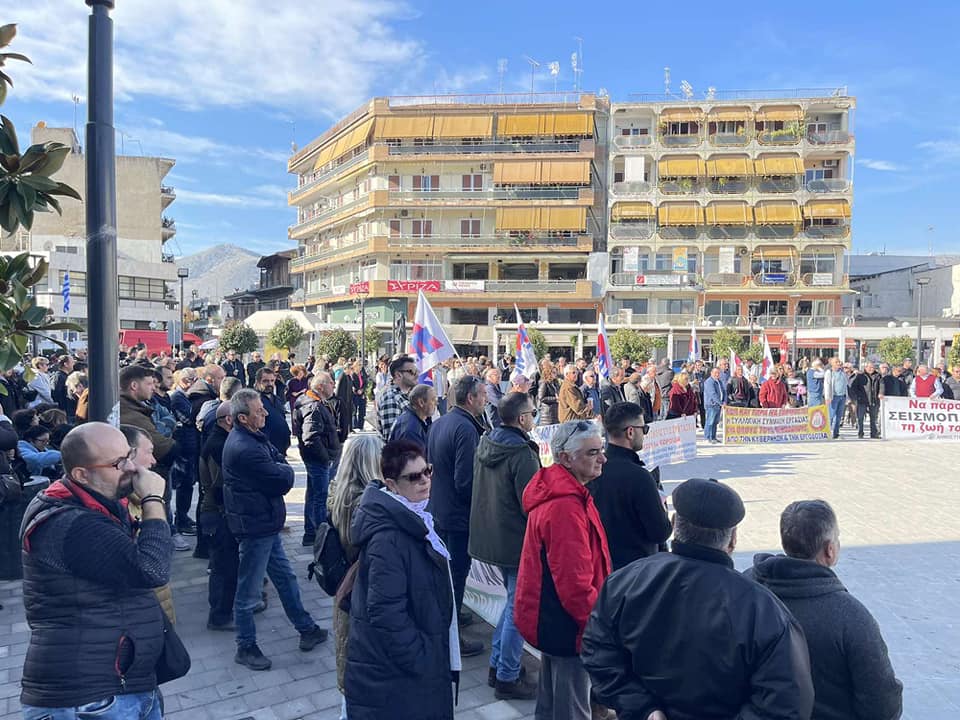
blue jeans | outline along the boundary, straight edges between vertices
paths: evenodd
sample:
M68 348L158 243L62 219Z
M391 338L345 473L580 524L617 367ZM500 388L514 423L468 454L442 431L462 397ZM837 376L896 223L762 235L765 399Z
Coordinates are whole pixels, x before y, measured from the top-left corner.
M838 395L833 397L830 403L830 416L832 435L835 438L839 437L839 430L844 413L847 398L844 393L843 395Z
M50 708L22 705L23 720L162 720L161 703L158 689L147 693L116 695L75 707Z
M317 527L327 520L327 502L329 482L331 475L331 467L330 463L315 461L304 461L307 474L307 480L304 507L304 535L309 536L315 535Z
M241 539L239 543L239 566L237 591L234 610L238 647L246 647L256 644L256 629L253 610L261 603L264 575L268 576L276 589L287 616L298 632L303 633L312 629L316 623L303 606L296 576L285 554L279 534L275 534L266 537Z
M490 667L496 669L497 679L506 682L513 682L519 677L521 668L524 641L514 623L514 603L517 579L517 569L500 568L503 575L507 593L506 604L494 632L491 646Z
M722 406L711 406L706 408L706 415L704 435L709 440L716 440L717 430L720 421L722 410Z

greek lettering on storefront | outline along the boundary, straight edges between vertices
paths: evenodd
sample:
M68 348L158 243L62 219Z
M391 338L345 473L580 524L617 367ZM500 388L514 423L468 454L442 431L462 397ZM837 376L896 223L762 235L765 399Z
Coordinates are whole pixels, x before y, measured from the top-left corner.
M886 439L939 440L960 440L960 401L935 398L886 397L881 402L882 422L882 437Z

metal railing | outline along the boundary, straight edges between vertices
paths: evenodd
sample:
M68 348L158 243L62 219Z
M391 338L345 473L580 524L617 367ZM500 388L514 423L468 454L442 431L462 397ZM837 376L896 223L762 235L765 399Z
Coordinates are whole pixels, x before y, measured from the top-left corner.
M745 285L750 276L737 273L706 273L704 279L705 285L709 287L739 287Z
M771 177L764 177L758 178L756 185L757 192L778 194L783 193L792 193L797 192L800 188L801 179L800 176L775 176Z
M770 131L763 131L757 134L757 139L759 143L767 145L794 145L800 142L802 134L800 130L793 131L783 130L774 130Z
M160 191L162 195L170 196L175 197L176 193L175 188L171 186L161 185Z
M854 318L847 316L821 316L799 315L797 319L797 329L845 326L850 326L854 324ZM792 329L794 321L793 315L764 315L753 318L752 326L756 330L772 327L788 329ZM738 315L709 315L704 318L704 322L716 327L725 326L733 326L748 330L751 326L751 320L748 316Z
M348 243L342 244L335 247L328 247L318 252L301 256L292 260L290 264L292 269L300 268L313 262L340 254L367 242L368 238L361 238Z
M339 173L367 159L369 155L369 150L364 150L363 152L352 157L348 160L323 172L316 174L307 182L299 186L288 194L288 200L293 201L298 197L302 196L313 188Z
M802 232L803 236L813 239L829 239L846 237L850 232L850 225L845 223L837 225L813 225L805 227Z
M452 199L461 200L501 200L524 199L579 199L581 190L589 190L590 186L576 187L546 187L515 186L497 189L475 191L465 190L420 190L403 188L389 190L390 198L405 200L431 201Z
M619 149L626 150L650 147L653 143L653 135L648 134L646 135L621 135L615 136L613 144Z
M394 247L422 246L427 247L438 246L475 247L509 247L520 248L560 246L569 247L576 247L580 242L582 238L590 239L590 235L580 234L571 236L529 235L521 237L515 237L500 235L478 235L474 236L452 235L434 235L423 237L399 236L392 236L388 238L388 245Z
M725 177L723 178L710 178L707 184L707 189L710 194L741 194L748 191L750 184L748 180L744 179Z
M351 201L334 206L329 206L305 218L288 228L288 233L295 233L303 231L307 227L311 225L320 223L325 219L338 213L359 205L367 201L370 197L370 193L366 193Z
M849 132L841 130L830 130L822 132L807 132L806 137L807 141L813 144L819 145L830 144L843 144L849 142L852 136Z
M744 225L712 225L707 227L705 234L707 238L715 240L725 240L729 239L736 240L741 240L749 238L752 234L752 226Z
M702 228L698 226L665 226L658 229L660 237L667 239L689 240L698 238L702 232Z
M493 141L474 144L455 144L451 143L419 145L399 145L383 142L388 148L389 155L411 155L456 154L470 155L479 154L567 153L580 151L580 140L559 140L555 141L525 142Z
M847 86L817 88L767 89L745 90L740 89L726 90L713 90L710 94L704 93L704 99L695 102L763 100L839 98L848 97ZM677 94L660 92L630 93L630 102L645 103L674 103L680 100L686 101Z
M847 275L840 273L835 273L826 272L822 273L805 273L801 274L800 279L801 284L808 287L831 287L844 286L847 282ZM830 282L825 282L821 281L827 278L829 275Z
M625 316L621 313L613 314L608 317L608 323L620 325L671 325L676 326L681 325L689 327L697 321L697 315L693 313L686 314L664 313L651 312L642 313L635 312L630 314L628 321L625 321Z
M658 186L660 191L665 194L679 195L682 194L699 194L705 189L705 185L697 178L669 179L661 179Z
M654 187L653 183L644 181L622 181L613 183L611 190L614 195L621 196L644 194L652 192Z
M387 99L390 107L405 107L427 105L568 105L579 106L581 97L590 94L577 91L560 92L520 93L444 94L409 96L392 96Z
M799 233L799 229L796 225L786 224L778 225L757 225L754 232L757 238L762 239L791 239L797 237Z
M713 133L708 135L708 140L710 144L718 146L744 146L750 143L753 137L751 133L746 132L742 133Z
M656 222L639 222L635 223L610 223L610 237L621 239L628 239L633 238L644 239L652 237L656 230Z
M669 134L661 134L660 141L662 145L670 147L692 147L700 145L703 141L703 136L699 134L679 134L675 135Z
M808 192L817 193L845 192L850 189L851 185L850 181L845 179L816 179L806 181L805 187Z
M577 280L553 280L533 279L531 280L485 280L485 288L486 292L520 292L524 293L537 292L551 293L570 292L576 292Z
M797 285L797 278L795 273L791 271L787 271L779 273L756 273L753 277L753 284L758 287L791 287Z
M695 273L677 272L669 270L639 270L635 272L621 272L613 273L609 276L611 285L622 286L634 286L654 289L660 287L668 289L696 288L698 277ZM678 281L669 283L659 283L655 282L638 284L637 280L638 276L649 277L660 277L675 276Z

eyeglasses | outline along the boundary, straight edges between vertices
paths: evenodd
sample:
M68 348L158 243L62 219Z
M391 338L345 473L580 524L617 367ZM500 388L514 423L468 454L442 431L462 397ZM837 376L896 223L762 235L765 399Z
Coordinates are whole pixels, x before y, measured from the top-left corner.
M650 429L650 425L628 425L623 428L624 431L628 428L640 429L644 435L648 434Z
M86 469L103 469L112 468L119 471L125 463L135 463L138 450L134 448L125 456L111 463L80 466Z
M525 411L519 414L521 416L529 414L532 418L536 418L538 415L538 411L536 408L532 408L531 410Z
M401 370L403 374L417 375L418 374L416 368L410 368Z
M434 468L432 464L427 464L422 470L418 472L401 475L398 479L413 483L418 482L424 479L432 477Z

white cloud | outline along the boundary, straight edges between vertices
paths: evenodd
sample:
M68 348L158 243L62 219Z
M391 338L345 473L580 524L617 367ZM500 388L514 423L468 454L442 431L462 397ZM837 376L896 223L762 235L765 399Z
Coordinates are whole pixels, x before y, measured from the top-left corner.
M857 160L858 164L872 170L886 172L893 172L901 170L901 166L895 164L889 161L865 158L861 158Z
M308 4L298 0L275 0L268 4L230 0L124 0L113 13L115 37L115 87L117 99L125 102L137 96L153 96L186 108L267 106L315 116L339 116L364 102L385 75L396 85L424 70L426 54L419 41L399 36L392 24L409 18L411 11L398 0L316 0ZM70 101L71 94L86 90L87 6L74 0L36 0L18 6L19 35L12 50L30 55L35 65L15 68L16 96L20 98Z
M960 158L960 140L941 140L937 141L928 141L922 142L917 145L918 148L930 151L934 155L939 156L939 159L948 160Z
M189 162L201 159L227 162L234 160L239 156L247 159L251 158L265 160L271 163L285 165L289 155L283 151L256 147L229 144L199 135L187 135L155 126L147 127L123 128L125 135L140 140L146 154L173 158L179 161Z
M177 203L208 206L248 208L270 208L281 209L286 206L286 196L281 200L275 197L267 197L257 194L230 194L203 192L181 189L177 189Z

